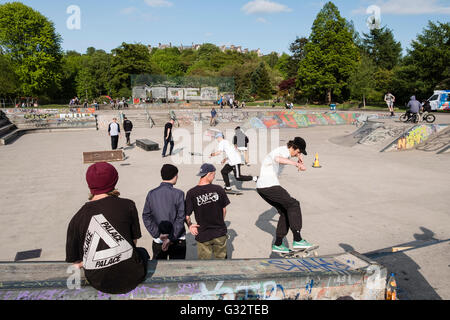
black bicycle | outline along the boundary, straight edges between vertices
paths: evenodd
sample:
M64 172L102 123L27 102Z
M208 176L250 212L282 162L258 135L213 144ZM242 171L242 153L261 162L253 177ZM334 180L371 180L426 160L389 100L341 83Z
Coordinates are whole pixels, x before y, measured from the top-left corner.
M400 117L400 121L406 123L410 122L413 123L427 122L428 123L434 123L436 119L436 117L432 114L427 111L424 111L426 112L416 114L414 113L407 112Z

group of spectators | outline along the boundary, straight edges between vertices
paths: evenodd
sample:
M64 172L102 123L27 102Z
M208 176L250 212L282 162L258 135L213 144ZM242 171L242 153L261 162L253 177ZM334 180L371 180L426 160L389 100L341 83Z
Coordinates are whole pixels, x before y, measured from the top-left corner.
M245 108L246 106L245 102L243 101L241 102L237 100L234 100L232 97L228 98L228 99L223 96L221 96L221 98L217 101L217 105L219 105L222 110L226 105L232 109Z
M86 179L90 192L89 200L72 219L68 227L66 247L66 261L85 269L85 275L91 285L98 290L112 294L128 293L146 278L147 271L147 261L151 258L146 249L137 247L137 242L142 236L140 228L138 212L135 203L131 200L119 198L120 192L115 188L119 178L117 170L110 164L103 162L91 165L86 174ZM212 184L215 178L216 168L210 164L202 165L198 174L198 185L189 190L185 196L184 192L175 188L178 180L178 168L166 163L161 170L161 185L148 193L142 215L143 223L153 239L153 260L168 259L186 259L186 236L185 223L197 241L198 259L210 259L212 254L217 259L227 259L227 228L225 224L226 208L230 202L223 188ZM189 218L195 213L195 224Z

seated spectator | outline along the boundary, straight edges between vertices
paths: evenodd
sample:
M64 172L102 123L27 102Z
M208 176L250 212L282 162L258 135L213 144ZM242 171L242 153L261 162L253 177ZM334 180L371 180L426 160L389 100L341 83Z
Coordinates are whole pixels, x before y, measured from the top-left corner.
M110 294L125 294L135 289L146 278L149 255L145 249L136 247L137 239L141 238L141 234L138 213L134 202L130 200L119 198L120 194L115 188L118 181L118 173L112 165L103 162L94 164L87 169L86 180L91 192L90 201L85 204L72 219L68 227L66 247L66 262L74 264L80 268L84 268L86 277L92 287L102 292Z

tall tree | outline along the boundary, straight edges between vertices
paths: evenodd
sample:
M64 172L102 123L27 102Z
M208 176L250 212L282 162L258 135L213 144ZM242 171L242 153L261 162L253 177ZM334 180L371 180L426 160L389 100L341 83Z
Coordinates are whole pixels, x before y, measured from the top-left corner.
M374 76L376 69L376 67L370 58L364 55L363 55L360 60L356 69L350 77L349 82L349 87L352 98L361 99L364 107L366 106L366 100L369 95L373 93L375 86L375 81Z
M292 54L286 66L287 79L288 78L290 78L297 77L299 65L300 62L305 58L306 54L305 48L307 43L308 43L309 39L305 37L296 37L295 41L291 43L289 49Z
M157 50L151 56L151 61L159 67L166 75L173 76L180 76L184 75L186 70L184 65L182 64L180 52L178 48L166 48L168 49Z
M57 91L60 85L61 61L62 55L60 35L56 33L53 23L40 13L21 3L17 2L13 2L0 5L0 46L3 52L13 61L17 75L21 84L21 90L23 94L28 96L37 95L54 95Z
M16 91L17 87L17 79L12 62L10 60L8 57L0 53L0 97L3 98L10 97L14 95Z
M252 74L251 77L251 82L252 86L251 93L258 98L265 99L270 99L272 96L272 87L270 78L264 62L261 62L260 64Z
M398 101L402 103L407 102L410 96L414 94L421 100L429 98L435 89L450 89L444 85L450 82L450 22L444 23L439 22L435 23L430 21L421 34L418 35L416 40L412 41L411 48L399 67L395 68L392 83L392 90L397 93Z
M377 67L384 69L391 70L398 65L402 55L402 50L401 43L395 41L393 33L389 28L385 27L378 29L372 29L369 34L363 34L363 38L362 42L363 50L375 63Z
M341 16L339 10L332 2L328 2L319 13L314 21L309 41L305 46L306 56L300 61L298 73L298 87L302 94L309 97L321 100L325 99L330 104L332 100L332 96L340 100L348 98L348 79L356 68L359 55L358 49L353 40L354 35L352 31L349 27L349 23Z
M150 53L147 46L140 44L133 44L124 43L119 47L112 50L113 57L112 60L111 74L112 94L120 96L131 96L131 77L136 75L145 74L150 74L157 69L150 61Z

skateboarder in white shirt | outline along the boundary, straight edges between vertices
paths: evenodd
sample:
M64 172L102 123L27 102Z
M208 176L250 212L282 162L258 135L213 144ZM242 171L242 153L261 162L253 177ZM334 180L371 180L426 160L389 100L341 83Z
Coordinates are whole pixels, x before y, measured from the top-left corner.
M247 176L241 175L241 169L242 161L241 156L234 146L229 141L225 140L222 133L218 133L216 136L217 141L219 144L217 152L211 154L211 158L220 155L221 153L225 153L226 157L222 162L222 164L228 162L224 167L221 172L225 183L225 190L230 191L232 190L229 178L229 173L233 171L237 181L247 182L245 181L252 181L256 182L258 179L257 177Z
M297 137L292 141L288 142L287 146L280 147L274 150L267 156L263 162L260 175L257 184L257 192L264 200L277 209L280 216L276 232L276 240L271 251L278 253L289 253L290 249L283 244L283 240L288 233L290 228L293 233L294 237L293 248L295 250L309 249L314 246L301 238L302 220L302 215L299 201L291 197L287 191L281 187L278 177L285 165L291 165L297 167L299 171L306 171L306 167L304 166L302 154L307 155L306 148L306 143L304 139ZM298 163L289 159L294 157L298 158Z

